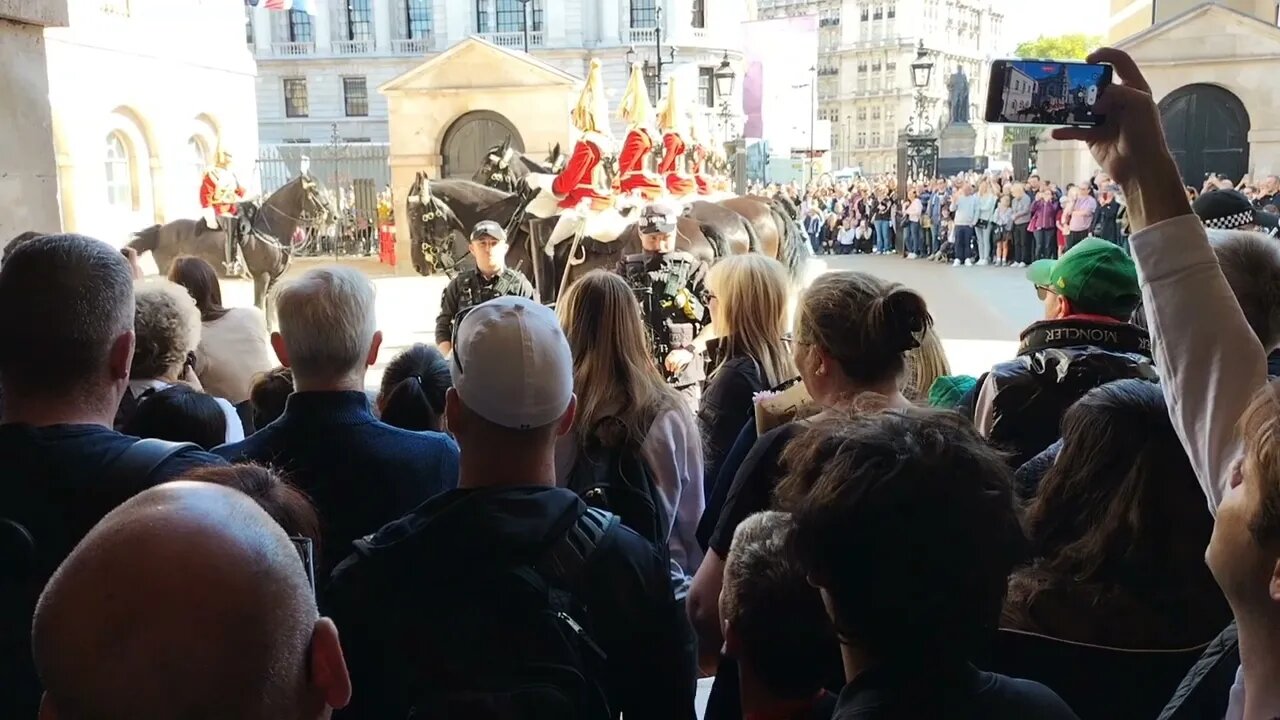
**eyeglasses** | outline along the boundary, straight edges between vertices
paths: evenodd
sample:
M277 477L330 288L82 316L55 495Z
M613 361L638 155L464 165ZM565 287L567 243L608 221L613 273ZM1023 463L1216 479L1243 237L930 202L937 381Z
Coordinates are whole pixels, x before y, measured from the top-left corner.
M316 587L313 543L310 538L298 536L293 536L289 538L301 558L313 596L315 595Z
M1044 286L1037 285L1036 288L1037 297L1042 301L1044 301L1049 293L1052 292L1050 289Z

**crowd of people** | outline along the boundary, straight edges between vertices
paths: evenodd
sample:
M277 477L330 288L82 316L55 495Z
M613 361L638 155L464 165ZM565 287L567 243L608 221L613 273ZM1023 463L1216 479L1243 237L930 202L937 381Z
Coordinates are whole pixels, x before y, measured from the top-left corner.
M805 230L815 255L893 254L960 265L989 265L1025 268L1037 260L1055 259L1086 237L1097 237L1127 249L1131 229L1125 197L1119 184L1101 169L1080 182L1061 185L1033 173L1024 181L1015 181L1009 171L994 174L968 173L946 178L910 182L903 193L893 176L876 176L802 190L796 185L754 185L753 193L785 197L802 210ZM1247 174L1238 183L1211 173L1201 187L1185 186L1189 200L1219 205L1196 211L1223 219L1250 207L1259 212L1265 231L1275 231L1280 178L1271 174L1256 182Z
M505 240L500 228L477 227L471 239L483 257L475 295L440 327L439 343L399 351L376 383L368 376L382 349L372 281L349 267L310 268L278 289L275 333L258 311L223 308L213 267L185 258L163 279L143 279L129 255L87 236L30 234L6 248L0 282L0 718L572 718L693 719L697 679L714 676L705 718L791 720L902 718L1274 718L1280 714L1280 385L1270 384L1266 355L1280 345L1280 251L1255 208L1217 216L1231 194L1193 208L1165 142L1149 87L1127 54L1102 49L1089 61L1113 63L1118 81L1098 100L1105 126L1055 130L1060 139L1086 141L1102 169L1099 194L1129 199L1124 240L1103 237L1070 210L1062 254L1034 252L1035 197L1053 198L1050 185L1010 184L962 179L908 189L907 225L949 194L957 212L949 235L905 234L921 257L948 239L963 263L976 239L979 261L1029 264L1027 294L1040 296L1045 318L1024 330L1016 356L978 377L952 376L926 300L914 290L860 271L831 271L796 289L779 263L759 255L731 257L684 275L664 215L644 216L646 257L579 278L553 309L529 298L523 284L493 294ZM656 352L650 317L625 266L681 275L672 316L706 323L711 336ZM899 204L888 190L855 188L849 204L890 252ZM676 351L697 357L707 377L693 381L671 362ZM1006 222L1023 237L1000 240Z

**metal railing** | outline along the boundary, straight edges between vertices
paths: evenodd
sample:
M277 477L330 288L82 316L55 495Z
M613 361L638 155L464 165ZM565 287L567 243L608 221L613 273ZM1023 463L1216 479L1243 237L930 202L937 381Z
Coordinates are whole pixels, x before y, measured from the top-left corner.
M315 42L276 42L272 44L272 54L276 56L303 56L315 54Z
M332 44L333 53L339 55L357 55L372 54L375 49L375 42L372 40L334 40Z
M419 39L396 39L392 41L392 49L393 53L401 55L423 55L431 51L433 43L431 38L423 38Z
M480 34L483 39L500 47L516 49L522 49L524 45L524 32L496 32ZM530 31L529 36L529 44L531 48L544 46L544 33L540 31Z
M632 44L653 44L657 42L657 28L631 28L628 32L628 42Z

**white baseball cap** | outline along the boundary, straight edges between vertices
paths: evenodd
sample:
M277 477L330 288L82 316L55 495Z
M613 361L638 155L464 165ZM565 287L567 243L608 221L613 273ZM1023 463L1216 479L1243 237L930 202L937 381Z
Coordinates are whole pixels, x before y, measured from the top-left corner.
M458 324L450 364L453 384L458 396L467 407L489 421L506 428L527 429L545 426L561 418L573 397L572 358L570 348L554 311L532 300L514 296L504 296L485 302L468 311Z

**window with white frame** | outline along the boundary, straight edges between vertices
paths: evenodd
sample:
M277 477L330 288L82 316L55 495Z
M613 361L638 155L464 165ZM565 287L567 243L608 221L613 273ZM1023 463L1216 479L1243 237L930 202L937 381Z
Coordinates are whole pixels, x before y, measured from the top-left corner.
M629 15L630 27L634 29L657 28L657 0L630 0Z
M406 16L406 23L405 27L406 39L417 40L425 40L430 38L432 31L432 20L430 0L407 0L405 8Z
M137 210L133 184L133 158L129 141L120 131L114 131L107 136L105 150L105 183L108 204L113 208L124 210Z
M307 82L305 78L285 78L283 81L285 108L286 117L293 118L305 118L309 116L309 102Z
M372 0L345 0L346 4L348 41L372 41L374 36Z
M288 21L289 41L295 43L307 43L314 42L314 34L312 22L310 14L304 11L290 10L288 16Z
M347 117L365 117L369 115L369 102L366 77L343 77L343 84L345 113Z
M691 23L693 28L702 29L706 29L706 21L705 0L692 0L692 19Z
M716 102L714 76L715 68L709 67L699 67L698 90L698 97L702 105L706 107L715 107Z

